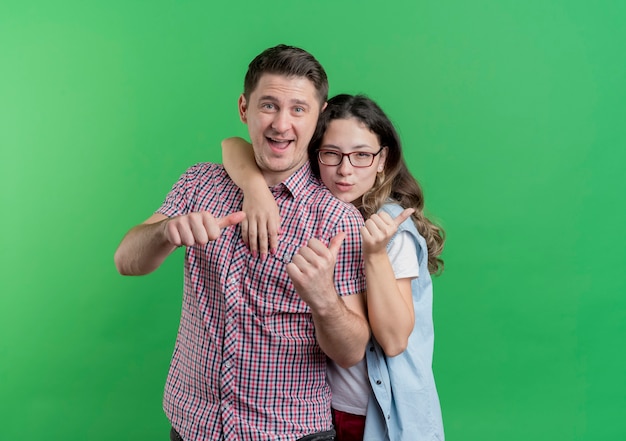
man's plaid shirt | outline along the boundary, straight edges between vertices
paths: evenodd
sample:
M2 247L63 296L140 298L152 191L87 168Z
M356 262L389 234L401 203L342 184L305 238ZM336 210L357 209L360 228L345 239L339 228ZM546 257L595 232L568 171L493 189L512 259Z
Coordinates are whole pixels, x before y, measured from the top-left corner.
M185 440L294 440L303 435L330 429L330 392L325 379L326 357L316 342L313 321L307 306L296 293L286 271L286 265L294 254L313 237L326 243L342 230L348 234L339 252L335 269L335 286L341 296L365 291L359 228L363 225L362 217L355 208L336 199L311 172L308 163L284 182L271 189L280 208L281 231L277 253L264 260L253 258L241 238L239 226L225 228L218 239L204 246L187 247L185 258L184 294L181 321L165 390L164 409L172 424ZM208 211L216 217L222 217L241 209L242 193L229 178L220 164L202 163L189 168L173 187L158 212L170 217L200 211Z

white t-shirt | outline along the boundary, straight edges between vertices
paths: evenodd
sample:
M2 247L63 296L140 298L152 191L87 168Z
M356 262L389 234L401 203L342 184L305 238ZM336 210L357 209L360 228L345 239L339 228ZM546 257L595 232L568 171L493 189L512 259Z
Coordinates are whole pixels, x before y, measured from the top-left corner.
M327 368L327 376L332 394L332 408L357 415L366 415L367 406L371 390L367 374L365 358L356 365L346 369L339 366L330 359ZM416 245L409 232L400 231L393 239L387 251L396 279L409 278L416 278L419 274L419 266Z

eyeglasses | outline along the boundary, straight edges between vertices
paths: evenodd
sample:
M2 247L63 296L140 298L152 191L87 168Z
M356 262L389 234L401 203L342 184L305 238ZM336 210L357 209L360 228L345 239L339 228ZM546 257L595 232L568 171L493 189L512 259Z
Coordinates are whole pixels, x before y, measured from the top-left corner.
M375 155L376 157L382 151L384 147L381 147L377 153L363 152L342 153L335 150L328 150L322 149L318 150L318 157L321 164L329 166L338 166L343 162L343 158L347 156L351 166L358 168L365 168L370 167L373 163Z

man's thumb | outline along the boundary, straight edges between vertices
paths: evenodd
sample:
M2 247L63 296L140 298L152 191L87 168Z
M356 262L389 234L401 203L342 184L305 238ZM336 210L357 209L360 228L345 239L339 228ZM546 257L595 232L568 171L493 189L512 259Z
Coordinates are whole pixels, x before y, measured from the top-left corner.
M232 213L227 216L217 219L217 222L220 229L223 229L229 226L238 224L245 219L246 216L244 211L242 211Z
M340 248L346 236L346 232L339 232L337 235L330 239L329 248L334 258L336 259Z

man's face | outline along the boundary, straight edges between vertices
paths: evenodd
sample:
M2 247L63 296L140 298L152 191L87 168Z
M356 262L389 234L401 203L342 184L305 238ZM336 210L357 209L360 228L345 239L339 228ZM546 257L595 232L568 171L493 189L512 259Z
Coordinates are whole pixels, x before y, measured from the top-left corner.
M242 94L239 99L239 109L241 121L247 124L257 163L270 186L275 185L284 180L301 167L308 160L307 148L314 131L321 109L313 83L305 77L289 77L272 74L264 74L247 101Z

